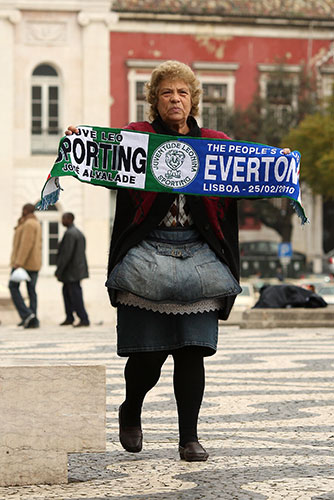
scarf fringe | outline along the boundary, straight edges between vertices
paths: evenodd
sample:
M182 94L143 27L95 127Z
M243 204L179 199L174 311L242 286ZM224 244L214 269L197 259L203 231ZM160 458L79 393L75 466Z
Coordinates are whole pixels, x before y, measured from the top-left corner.
M306 223L310 223L309 219L306 216L304 210L300 204L295 200L290 200L290 202L297 215L300 219L301 221L301 225L305 225Z
M50 205L54 205L59 199L60 195L60 188L57 188L56 190L46 195L37 203L36 208L38 210L43 211L47 210Z

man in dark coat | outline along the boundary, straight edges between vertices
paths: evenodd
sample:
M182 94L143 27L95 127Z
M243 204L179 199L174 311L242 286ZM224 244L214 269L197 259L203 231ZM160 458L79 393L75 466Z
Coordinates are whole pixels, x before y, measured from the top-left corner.
M80 283L81 280L88 277L88 269L85 251L85 238L82 232L73 224L74 216L72 213L64 213L62 219L62 223L67 229L58 247L56 276L59 281L63 282L63 295L66 315L66 319L60 325L69 325L74 323L74 311L81 321L73 326L77 327L89 326L89 319L83 301L82 289Z

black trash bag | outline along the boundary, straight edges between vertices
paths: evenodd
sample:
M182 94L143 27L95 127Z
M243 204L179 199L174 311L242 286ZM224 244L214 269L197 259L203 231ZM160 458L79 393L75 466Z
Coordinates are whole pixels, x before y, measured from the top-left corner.
M253 308L313 308L327 307L326 301L319 295L311 291L295 285L265 285L261 288L259 299Z

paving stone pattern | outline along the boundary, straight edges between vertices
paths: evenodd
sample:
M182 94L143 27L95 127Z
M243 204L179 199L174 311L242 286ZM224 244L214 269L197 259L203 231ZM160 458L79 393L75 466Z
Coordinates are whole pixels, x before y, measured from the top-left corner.
M118 441L117 409L124 396L123 377L124 359L117 357L115 350L115 334L113 326L100 325L81 330L65 327L45 326L38 330L25 331L15 327L0 327L0 361L1 365L16 364L102 364L107 366L107 453L73 454L69 456L69 483L62 485L46 485L0 488L0 499L44 500L91 499L143 499L147 500L176 499L195 500L199 499L250 500L334 500L334 388L334 328L298 329L241 330L237 327L225 325L220 326L220 340L218 354L206 360L207 385L200 417L199 433L201 441L211 455L207 463L187 463L179 460L177 449L177 425L175 403L172 388L172 359L166 361L159 384L149 393L145 403L143 416L144 448L140 454L131 454L124 451Z

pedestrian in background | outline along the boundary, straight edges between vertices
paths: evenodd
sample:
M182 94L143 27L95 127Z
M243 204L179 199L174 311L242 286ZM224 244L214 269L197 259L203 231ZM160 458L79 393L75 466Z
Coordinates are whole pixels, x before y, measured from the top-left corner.
M11 258L11 265L12 271L19 268L23 268L29 275L31 281L26 281L29 303L29 308L26 304L20 292L20 282L9 280L9 289L14 304L20 316L21 320L18 326L24 326L24 328L39 328L39 321L37 317L37 303L36 284L42 260L41 254L42 250L42 236L41 225L34 214L35 208L34 204L28 203L23 206L22 210L22 214L15 228Z
M59 281L63 282L63 294L66 317L60 326L67 325L72 325L74 322L74 313L76 313L80 322L73 326L78 327L89 326L89 319L84 304L82 290L80 283L82 279L88 278L88 268L85 251L86 243L84 235L74 224L74 215L71 213L64 213L62 217L62 223L67 229L58 247L56 276Z

